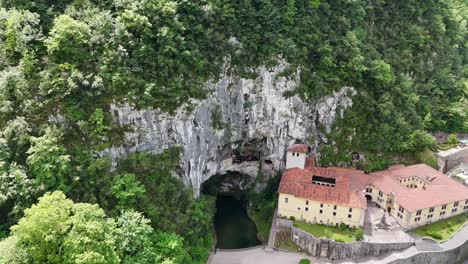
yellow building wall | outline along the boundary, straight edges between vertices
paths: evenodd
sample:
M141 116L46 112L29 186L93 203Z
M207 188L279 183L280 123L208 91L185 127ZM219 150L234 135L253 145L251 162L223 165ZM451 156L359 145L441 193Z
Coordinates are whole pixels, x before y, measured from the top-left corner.
M382 192L382 195L379 195L380 190L372 186L367 186L365 189L365 195L370 195L371 197L371 201L372 201L376 203L382 208L383 208L386 206L387 202L387 197L388 195L386 193ZM370 189L370 192L367 192L368 189Z
M365 209L340 205L337 205L295 197L294 195L285 194L279 193L278 204L278 216L288 218L292 216L297 220L313 223L331 225L335 225L343 223L352 227L363 226L364 217L365 213ZM323 213L319 213L321 209ZM351 218L347 217L351 214Z
M443 205L434 207L433 211L431 213L429 208L425 208L421 210L421 214L417 216L417 211L410 214L408 223L404 226L408 229L411 229L420 226L426 225L437 221L455 216L464 213L468 212L468 204L465 200L458 202L458 206L455 206L455 203L451 203L447 204L445 209L442 209ZM416 217L420 217L420 221L415 221ZM451 211L456 208L456 213ZM441 215L441 212L445 212L445 214ZM432 214L432 218L427 217Z

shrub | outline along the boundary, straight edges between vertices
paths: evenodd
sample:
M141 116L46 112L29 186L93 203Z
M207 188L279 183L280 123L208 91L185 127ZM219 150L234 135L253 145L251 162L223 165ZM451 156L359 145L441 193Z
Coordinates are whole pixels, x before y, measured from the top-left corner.
M346 224L342 223L339 225L339 228L342 230L346 230Z
M290 216L289 218L290 220L295 221L296 220L294 216Z
M310 264L310 260L308 259L303 258L303 260L302 258L299 262L299 264Z
M454 134L450 134L447 139L447 142L451 144L458 144L458 139L456 135Z
M432 237L432 238L437 239L439 240L443 238L441 234L435 231L428 231L427 234Z
M359 230L356 235L356 240L360 241L361 240L363 239L363 230Z

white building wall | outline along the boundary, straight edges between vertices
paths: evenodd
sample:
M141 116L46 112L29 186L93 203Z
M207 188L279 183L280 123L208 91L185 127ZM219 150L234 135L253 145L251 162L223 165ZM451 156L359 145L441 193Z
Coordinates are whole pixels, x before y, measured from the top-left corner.
M286 169L293 168L297 168L304 169L306 160L306 153L290 152L288 150L286 157Z

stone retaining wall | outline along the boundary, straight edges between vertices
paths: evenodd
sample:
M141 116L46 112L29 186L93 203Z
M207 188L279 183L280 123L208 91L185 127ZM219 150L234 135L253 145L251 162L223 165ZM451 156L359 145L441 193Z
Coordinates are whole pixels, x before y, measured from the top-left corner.
M464 261L468 259L468 240L465 243L453 249L441 251L421 252L408 258L404 258L400 259L390 262L390 264L403 264L414 263L435 264L439 264L443 263L448 264L460 264Z
M451 149L447 151L442 151L436 154L439 170L443 172L444 173L448 171L456 166L462 162L464 158L468 157L468 146L464 146L466 147L459 147Z
M388 253L392 251L401 251L414 245L414 242L399 243L376 243L357 241L358 242L347 243L337 242L329 239L321 238L317 238L306 232L292 225L292 221L283 219L278 219L277 224L279 228L289 231L291 234L293 242L304 251L315 257L322 257L334 260L343 259L345 258L356 259L369 256L377 256Z

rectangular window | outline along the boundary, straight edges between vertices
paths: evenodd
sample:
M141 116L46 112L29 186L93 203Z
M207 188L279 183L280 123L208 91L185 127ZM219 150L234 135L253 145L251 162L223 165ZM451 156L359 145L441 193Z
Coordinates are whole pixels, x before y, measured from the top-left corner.
M414 221L416 222L420 221L420 217L416 217Z
M348 217L349 219L353 217L352 216L351 214L348 214Z
M432 206L429 210L429 213L431 213L435 210L434 209Z
M337 208L336 204L335 206L334 204L334 210L338 209Z
M442 208L442 210L445 210L447 206L448 205L443 205Z
M462 209L464 210L468 210L468 206L466 206Z
M457 207L459 204L459 202L455 202L454 205L454 207Z
M422 210L418 210L416 213L417 216L421 215Z
M453 213L457 212L457 208L453 208L455 209L452 209L452 213Z
M321 215L323 212L323 210L318 211L320 212Z
M441 216L445 215L446 212L445 211L441 211L440 213L440 217Z
M379 191L379 196L382 197L383 196L383 192L381 191Z
M288 203L288 197L286 197L284 201L286 202L284 203Z
M434 215L430 214L426 217L429 219L433 217L432 216Z
M302 208L298 207L298 211L302 210L300 209Z
M333 212L333 216L336 216L336 212Z
M308 207L305 207L305 211L308 211Z
M468 200L467 201L466 199L465 204L468 204Z
M322 204L321 202L320 207L323 208L323 203Z
M351 213L352 212L352 208L349 208L349 212Z
M402 214L398 213L398 216L401 220L403 218Z
M399 212L403 213L404 212L404 208L400 206L399 207Z

